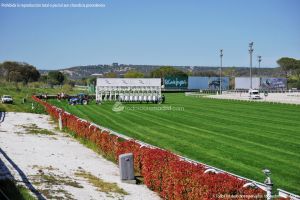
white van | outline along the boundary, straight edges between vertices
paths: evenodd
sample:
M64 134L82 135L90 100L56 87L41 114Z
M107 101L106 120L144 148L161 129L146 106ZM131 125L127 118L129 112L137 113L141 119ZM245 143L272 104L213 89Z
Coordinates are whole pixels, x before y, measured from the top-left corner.
M251 99L261 99L260 95L259 90L250 89L248 92L250 100Z

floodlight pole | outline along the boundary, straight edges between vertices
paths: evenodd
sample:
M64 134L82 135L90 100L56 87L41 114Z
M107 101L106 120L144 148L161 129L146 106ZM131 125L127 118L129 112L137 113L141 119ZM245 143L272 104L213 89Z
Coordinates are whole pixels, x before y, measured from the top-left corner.
M259 69L258 73L259 79L259 83L260 83L259 87L261 87L261 79L260 66L262 60L261 57L263 57L259 55L258 57Z
M220 83L219 88L219 92L221 96L222 93L222 61L223 53L223 49L221 49L220 52L220 78L219 85Z
M249 42L249 47L250 61L250 89L252 89L252 55L254 50L253 49L253 42L251 42L250 44Z

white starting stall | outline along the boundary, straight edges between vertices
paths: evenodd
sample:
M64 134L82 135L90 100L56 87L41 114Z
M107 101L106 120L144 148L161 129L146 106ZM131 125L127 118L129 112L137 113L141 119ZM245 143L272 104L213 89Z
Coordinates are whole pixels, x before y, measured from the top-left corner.
M150 102L157 103L161 101L161 78L98 78L96 88L96 102L109 101L134 102Z

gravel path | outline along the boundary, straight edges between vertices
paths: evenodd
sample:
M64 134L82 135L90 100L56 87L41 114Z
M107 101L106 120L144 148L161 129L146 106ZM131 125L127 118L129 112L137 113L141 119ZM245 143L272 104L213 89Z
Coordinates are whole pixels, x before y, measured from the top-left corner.
M65 134L55 130L55 126L48 115L41 115L26 113L6 113L4 121L0 123L0 178L11 175L22 184L28 187L42 199L44 198L49 199L121 199L135 200L142 199L159 199L156 193L152 192L144 185L137 185L122 183L119 178L119 171L117 165L104 159L104 158L79 143Z

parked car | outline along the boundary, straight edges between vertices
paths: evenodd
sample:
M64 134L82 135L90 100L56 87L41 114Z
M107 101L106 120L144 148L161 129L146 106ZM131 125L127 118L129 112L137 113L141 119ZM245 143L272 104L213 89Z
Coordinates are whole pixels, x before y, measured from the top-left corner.
M13 98L11 96L7 95L3 95L1 98L1 102L4 103L13 103Z
M248 93L249 94L249 98L252 99L261 99L260 95L259 90L250 89Z

